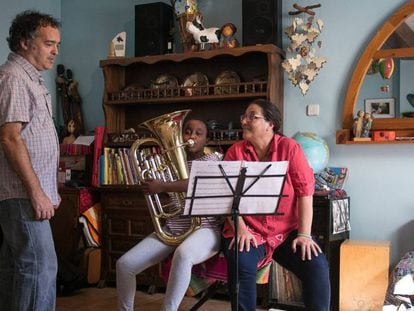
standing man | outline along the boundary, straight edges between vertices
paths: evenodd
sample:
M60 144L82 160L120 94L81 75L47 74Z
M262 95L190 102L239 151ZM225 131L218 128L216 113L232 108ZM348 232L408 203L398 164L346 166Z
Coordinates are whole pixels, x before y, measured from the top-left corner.
M25 11L15 17L9 30L8 44L11 51L6 62L0 66L0 309L5 310L55 310L57 261L49 220L53 215L60 201L57 189L58 151L58 140L52 117L51 98L40 72L52 68L60 44L59 22L51 16L34 11Z

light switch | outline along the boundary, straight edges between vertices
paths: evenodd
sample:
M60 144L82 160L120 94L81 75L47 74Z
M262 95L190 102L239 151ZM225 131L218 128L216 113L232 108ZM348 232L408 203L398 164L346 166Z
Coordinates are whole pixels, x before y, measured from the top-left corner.
M306 112L308 116L318 116L319 114L319 104L309 104L311 105L307 105L307 112Z

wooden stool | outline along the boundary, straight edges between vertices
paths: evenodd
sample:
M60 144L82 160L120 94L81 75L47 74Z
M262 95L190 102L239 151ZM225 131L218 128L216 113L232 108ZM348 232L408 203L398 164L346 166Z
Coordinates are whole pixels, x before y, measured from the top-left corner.
M390 241L359 241L347 240L341 244L340 255L340 310L348 311L355 310L361 311L366 310L382 310L384 299L388 284Z

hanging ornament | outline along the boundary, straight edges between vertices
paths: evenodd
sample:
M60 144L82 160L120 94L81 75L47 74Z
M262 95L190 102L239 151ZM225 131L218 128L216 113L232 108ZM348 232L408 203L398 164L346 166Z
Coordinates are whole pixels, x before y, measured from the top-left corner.
M320 19L315 17L315 13L312 9L320 7L320 4L302 7L294 3L293 7L298 11L289 12L289 15L298 15L303 13L308 15L307 19L305 20L299 17L293 17L292 24L285 29L285 33L291 42L287 48L288 55L282 63L282 68L288 73L288 78L294 86L298 86L300 88L302 95L305 95L309 89L311 83L317 75L319 71L327 60L325 57L316 55L313 43L319 48L323 45L320 40L316 40L324 27L324 22Z
M385 58L383 58L378 61L379 71L383 79L390 79L393 73L394 69L394 63L393 58L389 57Z

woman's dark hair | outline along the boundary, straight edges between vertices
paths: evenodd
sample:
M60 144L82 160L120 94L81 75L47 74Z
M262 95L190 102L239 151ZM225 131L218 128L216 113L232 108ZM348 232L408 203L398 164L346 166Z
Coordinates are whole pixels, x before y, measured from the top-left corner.
M12 22L9 31L9 36L7 39L10 50L17 53L20 49L20 42L23 40L33 39L34 38L39 27L45 27L49 26L55 28L60 28L60 22L50 15L41 13L37 11L27 10L17 15Z
M274 127L273 128L274 133L279 133L282 123L282 117L281 113L279 109L276 105L269 101L264 99L257 99L253 101L249 104L255 104L261 107L262 111L263 111L263 115L266 121L273 123Z

